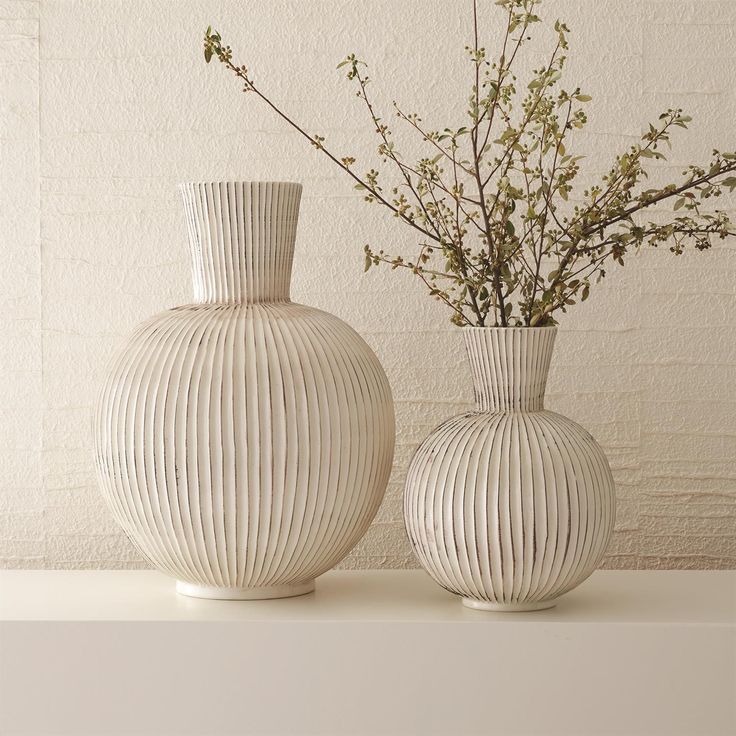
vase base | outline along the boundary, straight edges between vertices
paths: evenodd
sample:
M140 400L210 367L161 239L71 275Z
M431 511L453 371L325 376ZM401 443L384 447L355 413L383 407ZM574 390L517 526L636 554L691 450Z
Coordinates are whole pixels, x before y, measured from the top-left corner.
M176 590L179 594L191 597L220 600L259 600L285 598L300 596L313 592L315 588L315 581L311 580L302 584L244 588L232 587L206 586L180 581L176 581Z
M556 599L549 600L520 602L504 603L493 602L468 598L462 598L462 602L463 606L476 610L495 612L524 612L542 610L548 609L554 607L557 603Z

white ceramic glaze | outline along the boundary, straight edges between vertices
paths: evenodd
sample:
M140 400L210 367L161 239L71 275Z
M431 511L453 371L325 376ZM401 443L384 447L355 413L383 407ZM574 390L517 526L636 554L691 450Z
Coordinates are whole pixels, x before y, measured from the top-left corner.
M114 360L99 399L96 418L96 459L101 488L116 518L142 553L158 568L179 579L179 592L205 597L245 599L299 595L312 589L314 578L337 564L364 534L383 497L392 464L394 441L394 414L389 385L377 358L354 330L333 315L289 301L289 288L301 190L300 184L268 182L189 183L181 186L192 256L195 303L160 313L138 328Z
M463 597L467 607L495 611L526 611L550 607L558 597L581 583L598 567L612 531L615 517L615 491L612 475L603 451L588 432L570 419L544 409L544 393L557 328L464 328L464 335L473 377L476 402L476 411L452 418L437 428L416 452L408 472L405 497L405 520L411 543L423 567L444 588Z

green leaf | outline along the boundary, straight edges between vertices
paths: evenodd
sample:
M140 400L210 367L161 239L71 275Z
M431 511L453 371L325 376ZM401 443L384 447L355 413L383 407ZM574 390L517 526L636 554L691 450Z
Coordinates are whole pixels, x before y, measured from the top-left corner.
M576 99L581 102L586 103L591 101L592 97L588 95L582 94L578 94L580 95L576 95Z

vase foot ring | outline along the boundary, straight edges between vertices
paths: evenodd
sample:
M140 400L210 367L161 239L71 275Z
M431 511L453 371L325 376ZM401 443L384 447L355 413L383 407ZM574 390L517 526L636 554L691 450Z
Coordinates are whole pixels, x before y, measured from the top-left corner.
M557 601L554 599L550 600L507 603L499 603L467 598L462 598L462 602L463 606L476 610L495 612L524 612L542 610L551 608L555 606Z
M315 582L312 580L304 583L293 585L283 585L264 587L241 588L200 585L177 580L176 587L177 593L191 597L221 600L261 600L294 597L303 595L313 592L315 588Z

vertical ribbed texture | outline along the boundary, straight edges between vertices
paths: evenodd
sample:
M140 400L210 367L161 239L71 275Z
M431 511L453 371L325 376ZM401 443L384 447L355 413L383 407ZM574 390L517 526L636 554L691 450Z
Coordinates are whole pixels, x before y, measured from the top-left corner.
M476 406L479 411L538 411L544 409L544 397L548 372L556 335L556 328L486 328L466 327L463 331L473 379Z
M612 474L603 452L587 431L567 418L544 409L544 391L557 328L466 328L464 332L474 383L477 411L447 420L420 446L410 465L406 484L405 517L409 538L422 565L441 586L464 597L466 605L494 610L529 610L551 606L556 598L582 582L599 565L614 525L615 497Z
M103 492L121 525L153 564L179 579L181 592L212 597L255 598L300 594L311 589L313 579L339 562L361 538L380 505L393 462L394 418L389 384L379 362L359 335L336 317L287 300L300 186L292 184L226 184L184 185L183 189L194 259L194 282L200 303L177 308L154 317L137 330L114 361L98 403L96 443L97 464Z
M259 302L288 300L299 207L302 189L301 184L281 182L215 182L211 183L187 183L179 185L183 200L190 246L195 301L205 303Z

